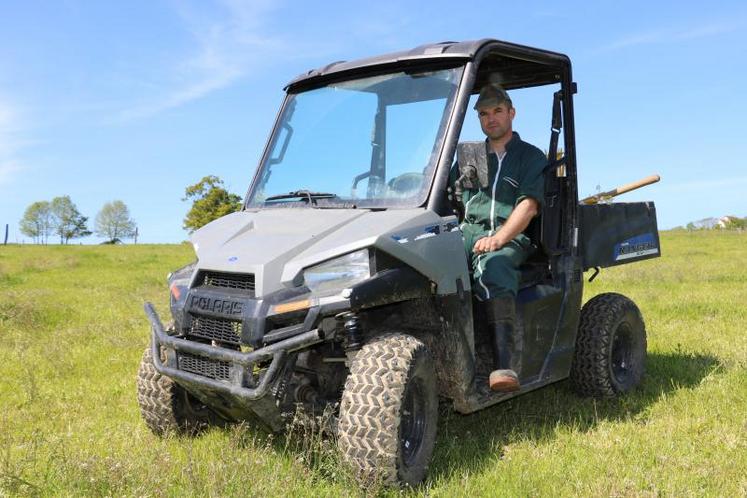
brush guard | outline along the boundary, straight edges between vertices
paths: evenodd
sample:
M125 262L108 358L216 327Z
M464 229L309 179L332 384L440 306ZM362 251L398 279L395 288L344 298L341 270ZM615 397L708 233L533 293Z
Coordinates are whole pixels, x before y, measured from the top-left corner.
M324 333L319 329L314 329L250 352L244 352L223 348L168 335L152 304L145 302L144 309L152 327L152 339L151 343L153 364L159 373L181 383L194 385L229 395L244 401L252 401L262 398L267 394L286 362L289 353L315 345L324 341ZM203 359L225 374L222 379L214 378L179 369L180 356L199 362ZM268 361L270 362L266 369L258 374L255 371ZM166 350L166 362L161 359L161 348Z

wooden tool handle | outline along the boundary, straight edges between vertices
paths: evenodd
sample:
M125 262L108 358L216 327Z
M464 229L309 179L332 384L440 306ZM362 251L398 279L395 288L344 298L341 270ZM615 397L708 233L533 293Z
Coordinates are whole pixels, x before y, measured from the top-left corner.
M622 186L615 189L615 195L619 195L639 188L648 185L655 183L661 180L659 175L651 175L644 178Z
M660 175L652 175L628 184L621 186L609 191L596 194L597 195L590 196L580 200L580 203L590 205L609 200L619 195L660 181Z

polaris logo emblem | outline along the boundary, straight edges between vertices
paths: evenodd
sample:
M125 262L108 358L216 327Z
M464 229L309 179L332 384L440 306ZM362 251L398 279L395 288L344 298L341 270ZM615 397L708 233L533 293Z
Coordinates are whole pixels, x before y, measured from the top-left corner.
M197 296L192 296L190 303L190 307L194 309L227 315L241 315L243 310L243 302L232 301L223 299Z

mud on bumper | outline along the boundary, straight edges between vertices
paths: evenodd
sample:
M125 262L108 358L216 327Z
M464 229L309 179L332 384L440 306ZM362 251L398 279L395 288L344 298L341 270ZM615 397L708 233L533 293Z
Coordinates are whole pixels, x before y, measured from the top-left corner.
M160 319L151 303L145 303L144 308L150 322L152 331L151 349L154 366L159 373L171 378L180 383L202 390L209 390L246 402L250 402L264 397L275 382L290 353L322 342L326 339L321 329L316 328L249 352L245 352L218 347L167 334ZM165 362L161 356L161 351L165 351Z
M189 327L178 327L175 336L167 333L152 305L146 302L144 307L152 328L152 358L157 371L192 390L207 394L217 394L249 405L265 396L282 373L287 359L294 352L342 336L346 348L359 347L357 319L348 321L345 315L351 311L355 313L405 300L431 296L431 286L427 279L409 267L382 270L367 280L355 285L343 295L305 299L310 306L302 315L297 315L293 324L270 330L266 326L269 309L294 303L288 301L306 295L297 291L277 293L260 300L232 292L198 288L191 289L186 300L175 307L172 299L172 312L178 325L180 314L187 313L201 318L210 317L236 322L234 304L240 304L238 310L249 322L244 324L240 342L238 336L231 336L236 348L216 346L221 340L208 342L209 334L199 336L201 340L190 340ZM246 352L239 350L239 343L255 346L254 350ZM165 361L160 355L165 351Z

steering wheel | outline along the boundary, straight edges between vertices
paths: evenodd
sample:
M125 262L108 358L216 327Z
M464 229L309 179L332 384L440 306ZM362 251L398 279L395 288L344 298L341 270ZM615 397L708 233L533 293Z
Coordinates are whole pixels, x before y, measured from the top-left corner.
M389 189L399 194L406 194L418 190L421 185L424 176L422 173L408 172L409 173L404 173L390 180L388 184Z

